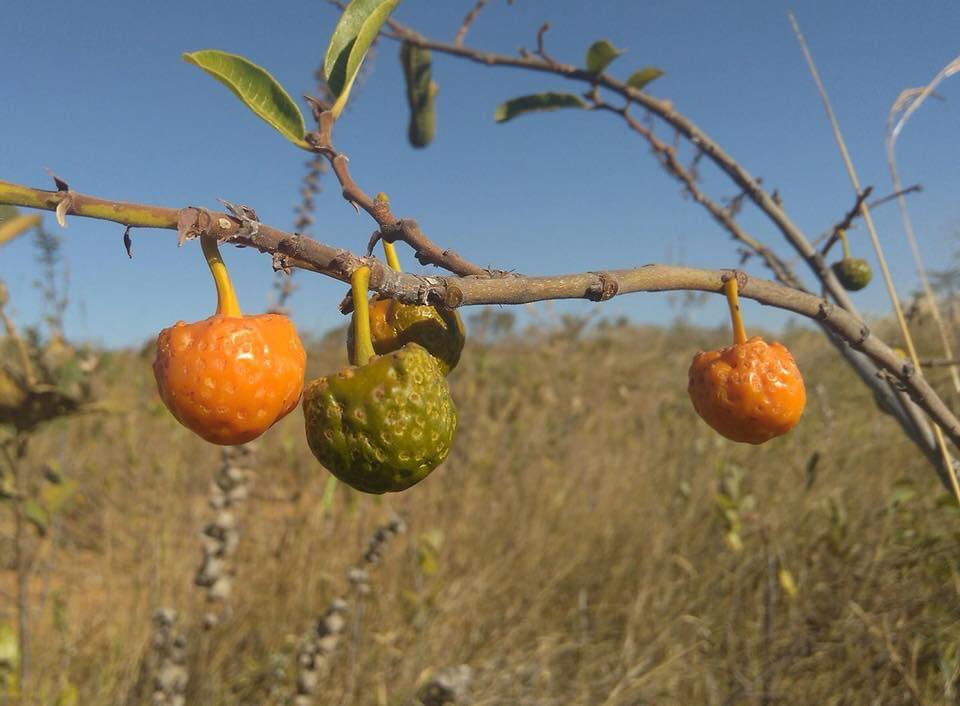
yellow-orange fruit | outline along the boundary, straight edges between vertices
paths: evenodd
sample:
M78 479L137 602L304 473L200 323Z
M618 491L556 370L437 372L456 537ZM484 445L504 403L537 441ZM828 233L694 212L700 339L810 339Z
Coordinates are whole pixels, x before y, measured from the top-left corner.
M209 442L222 445L242 444L255 439L295 407L301 398L305 368L305 351L293 325L287 317L274 313L254 316L230 317L218 315L190 324L179 322L159 333L154 371L161 398L178 421Z
M690 366L688 392L698 414L717 432L733 441L760 444L785 433L795 426L802 414L806 400L805 387L799 370L790 352L778 342L768 344L759 337L754 337L743 343L717 350L697 353Z

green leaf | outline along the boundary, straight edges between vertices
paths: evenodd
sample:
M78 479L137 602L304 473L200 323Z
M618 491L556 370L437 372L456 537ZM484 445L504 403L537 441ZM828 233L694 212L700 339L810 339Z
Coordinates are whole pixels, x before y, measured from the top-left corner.
M191 53L183 53L184 60L202 69L228 87L251 110L297 146L307 149L309 145L304 141L305 128L303 116L296 104L285 90L267 71L243 57L216 50L201 50Z
M663 71L656 67L648 66L633 73L627 80L627 85L635 89L640 90L644 89L651 82L664 75Z
M401 0L351 0L343 12L333 32L325 55L323 67L325 79L330 90L337 99L331 111L338 117L349 96L350 91L369 48L379 33L381 28Z
M408 138L411 145L416 148L423 148L429 145L434 136L435 130L436 113L435 100L438 88L431 76L431 52L404 41L401 47L400 55L406 87L406 93L410 114L408 129Z
M604 39L593 43L589 48L586 54L586 66L588 72L595 73L602 73L610 63L624 52L612 45L609 41Z
M508 101L498 106L495 112L495 122L505 122L515 117L526 113L538 111L550 111L565 108L576 108L585 109L588 105L578 96L573 94L549 92L535 94L519 97Z

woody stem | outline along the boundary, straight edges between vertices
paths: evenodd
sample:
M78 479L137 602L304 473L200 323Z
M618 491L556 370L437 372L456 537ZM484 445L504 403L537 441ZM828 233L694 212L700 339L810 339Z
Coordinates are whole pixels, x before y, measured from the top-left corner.
M354 332L354 346L353 355L356 365L362 366L367 364L374 354L371 338L368 296L368 291L370 275L370 268L365 265L356 269L351 276L352 295L354 310L353 318Z
M204 235L201 239L202 250L216 287L218 300L216 314L228 317L238 318L242 315L233 285L230 279L228 271L221 257L216 237Z
M747 342L747 337L740 309L739 301L737 277L732 275L724 284L724 289L728 304L734 333L734 343L738 345Z

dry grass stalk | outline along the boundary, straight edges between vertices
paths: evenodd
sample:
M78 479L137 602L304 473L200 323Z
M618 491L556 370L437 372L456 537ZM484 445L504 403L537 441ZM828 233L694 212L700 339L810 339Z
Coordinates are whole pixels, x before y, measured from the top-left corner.
M203 560L194 577L194 584L207 590L206 600L210 609L204 614L203 625L205 629L210 629L229 616L229 601L233 588L233 573L231 560L239 542L235 509L249 497L252 475L251 467L255 448L252 443L239 446L225 447L221 450L221 465L211 484L208 504L215 514L214 519L204 527L202 535Z
M175 610L168 608L161 608L156 611L153 618L154 630L152 647L156 667L155 672L152 699L153 706L184 706L186 689L189 679L189 674L186 666L187 654L187 642L183 635L176 630L177 614Z
M906 89L897 97L888 114L887 149L888 164L895 192L901 192L901 182L896 157L896 142L910 117L933 92L940 82L960 71L960 57L957 57L943 68L926 87ZM952 359L951 333L941 314L929 281L906 201L901 193L896 198L905 233L917 271L920 277L923 292L937 327L945 358ZM950 374L955 392L960 393L960 372L954 367L950 367Z
M860 209L866 226L879 264L901 335L910 358L917 372L922 376L922 369L913 339L903 313L898 295L889 270L869 208L865 202L861 202ZM811 54L795 17L791 11L787 13L799 44L803 52L811 74L823 103L835 138L850 180L855 192L859 195L862 189L831 104ZM944 470L949 478L950 486L956 501L960 504L960 485L946 441L940 426L930 421L942 457Z
M370 594L369 571L380 563L383 550L390 539L405 532L406 526L400 517L394 516L385 524L377 527L371 536L366 550L358 563L347 570L349 594L334 599L311 632L302 638L297 657L298 670L295 696L292 702L294 706L312 706L319 683L329 667L329 661L338 646L347 623L346 617L351 608L351 600L355 605L361 597Z

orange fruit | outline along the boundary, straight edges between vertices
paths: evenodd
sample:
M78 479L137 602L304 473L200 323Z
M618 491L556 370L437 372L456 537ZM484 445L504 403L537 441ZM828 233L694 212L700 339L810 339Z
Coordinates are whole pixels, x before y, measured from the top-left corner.
M306 354L292 322L285 316L274 314L235 317L216 314L210 318L190 324L180 321L159 333L156 358L153 367L161 398L177 420L207 441L222 445L236 445L255 439L297 406L302 393Z
M756 335L745 342L717 350L696 353L690 367L688 392L698 414L717 432L733 441L760 444L785 433L795 426L801 417L806 401L805 387L799 369L787 348L776 342L768 344Z

